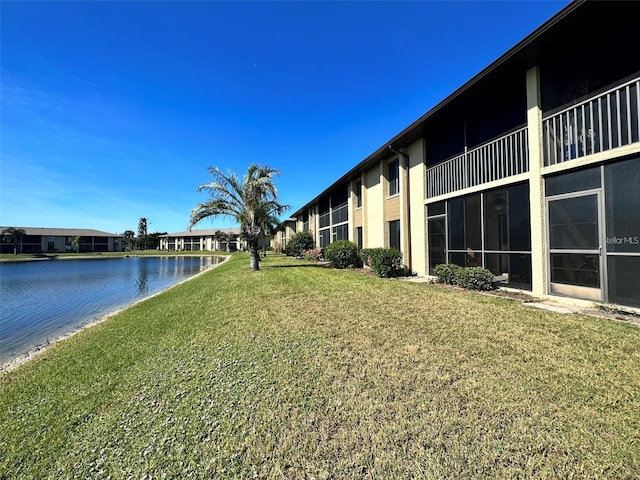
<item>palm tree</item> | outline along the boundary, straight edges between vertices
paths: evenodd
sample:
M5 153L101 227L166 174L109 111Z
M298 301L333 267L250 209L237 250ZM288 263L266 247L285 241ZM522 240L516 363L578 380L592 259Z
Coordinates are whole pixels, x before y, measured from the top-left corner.
M18 251L18 245L22 243L22 238L27 235L25 231L26 230L14 227L10 227L2 230L2 240L7 243L12 243L14 247L14 255L17 255Z
M289 207L278 202L276 189L273 177L279 175L279 171L268 166L253 164L248 167L247 173L242 179L230 171L226 174L216 167L209 167L208 171L213 178L212 182L198 186L198 191L207 191L210 196L209 202L197 204L191 214L189 229L202 220L209 217L224 216L233 218L240 224L241 238L247 241L250 252L250 267L253 272L259 270L259 241L264 235L271 234L279 222L278 217L284 213Z
M82 238L80 235L75 235L77 236L74 236L72 241L71 244L76 250L76 253L79 254L80 243Z
M124 238L125 248L126 251L130 251L133 249L132 246L134 242L135 236L135 232L131 230L126 230L123 234Z
M214 238L216 242L215 249L216 250L221 250L221 246L222 242L226 237L226 234L219 230L214 231Z

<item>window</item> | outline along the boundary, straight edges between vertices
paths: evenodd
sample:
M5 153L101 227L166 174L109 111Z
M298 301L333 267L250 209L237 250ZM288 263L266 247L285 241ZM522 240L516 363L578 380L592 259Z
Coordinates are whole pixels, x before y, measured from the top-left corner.
M348 224L343 224L332 228L334 229L333 230L333 241L342 240L348 240Z
M491 251L529 251L531 246L528 187L525 183L503 189L491 191L484 194L484 230L485 242L484 249Z
M606 249L608 253L620 253L640 255L640 196L638 189L640 182L640 158L634 159L605 166L604 171L606 190L606 218L607 222L606 237Z
M442 201L441 202L437 202L432 204L429 204L427 208L427 212L428 216L434 216L438 215L445 214L445 203L446 202Z
M400 220L397 220L389 222L389 248L395 248L401 251L400 238Z
M549 217L550 249L577 249L598 250L600 243L598 220L598 195L583 195L549 202Z
M330 226L330 214L329 199L325 198L319 202L319 228Z
M388 163L388 170L389 192L389 196L396 195L399 193L399 159L396 159Z
M336 224L348 221L348 191L346 187L340 191L332 194L331 201L332 220L332 224Z
M447 263L446 258L446 219L444 215L432 218L429 218L428 223L429 245L429 270L432 275L433 273L434 267L439 264L443 264Z
M606 233L605 244L607 256L608 301L636 307L640 307L640 243L640 196L637 189L640 184L640 157L630 160L604 166L606 219Z
M355 193L356 197L356 208L361 208L362 206L362 182L357 180L356 185Z
M471 259L475 259L474 251L482 249L482 238L481 194L450 200L448 209L449 215L448 219L449 235L449 249L464 251L469 253ZM473 266L477 265L476 261L471 263Z
M359 248L363 248L363 228L361 227L357 227L356 230L356 243L358 247Z
M500 282L507 283L509 286L531 290L531 255L528 253L512 253L508 254L486 253L484 257L485 263L485 267L493 273Z
M327 228L319 231L320 248L324 248L330 244L330 230L331 229Z
M601 185L601 175L599 166L585 170L582 170L566 174L546 178L546 196L551 196L570 193L587 190L598 189Z
M623 256L607 255L608 285L608 297L610 302L613 302L636 307L640 307L640 278L637 273L640 271L640 256Z
M439 264L447 264L446 219L446 205L444 201L433 203L427 206L428 226L428 251L429 273L433 275L435 266Z

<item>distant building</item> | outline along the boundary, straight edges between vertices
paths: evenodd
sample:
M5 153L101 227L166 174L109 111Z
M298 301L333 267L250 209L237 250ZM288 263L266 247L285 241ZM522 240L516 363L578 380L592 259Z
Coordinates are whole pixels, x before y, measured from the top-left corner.
M296 232L298 222L296 218L290 218L283 221L280 228L273 236L271 242L271 246L276 250L284 251L289 241ZM307 220L306 224L302 223L300 226L300 231L309 231L309 225Z
M123 251L123 235L116 234L90 229L56 228L32 227L12 227L23 230L25 234L18 245L18 253L32 254L45 253L73 253L78 251L82 253ZM0 253L14 253L14 244L1 241L0 246ZM80 237L77 250L72 243L76 236ZM0 226L0 233L11 226Z
M404 264L419 275L432 275L437 264L486 267L507 286L563 301L605 302L640 308L640 56L636 51L638 40L638 4L633 2L596 2L576 0L402 131L398 133L294 213L296 224L288 223L278 240L282 243L295 231L310 230L321 249L337 240L348 239L365 248L394 247L402 251ZM412 46L418 55L422 46Z
M175 251L239 251L248 249L246 243L240 237L240 228L233 228L231 229L212 229L185 231L167 234L159 237L160 244L159 245L160 250Z

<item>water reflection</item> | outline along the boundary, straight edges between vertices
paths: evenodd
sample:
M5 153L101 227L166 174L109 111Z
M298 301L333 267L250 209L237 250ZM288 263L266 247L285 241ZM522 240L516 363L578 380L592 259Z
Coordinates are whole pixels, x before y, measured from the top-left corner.
M15 357L92 321L138 300L163 290L217 263L221 257L211 256L183 256L179 257L139 257L45 261L14 263L0 263L0 363L4 363Z
M148 280L149 273L146 266L146 263L140 263L139 269L136 283L138 292L140 295L144 295L148 293L149 289Z

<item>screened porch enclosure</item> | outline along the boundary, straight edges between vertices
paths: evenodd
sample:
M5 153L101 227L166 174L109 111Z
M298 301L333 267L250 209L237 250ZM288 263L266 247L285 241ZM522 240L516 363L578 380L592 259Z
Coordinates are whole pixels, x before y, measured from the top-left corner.
M522 183L503 188L431 204L427 205L429 248L428 252L429 268L431 275L436 264L451 263L465 267L478 266L487 268L496 276L496 280L505 285L528 290L531 290L531 239L529 209L529 184Z

